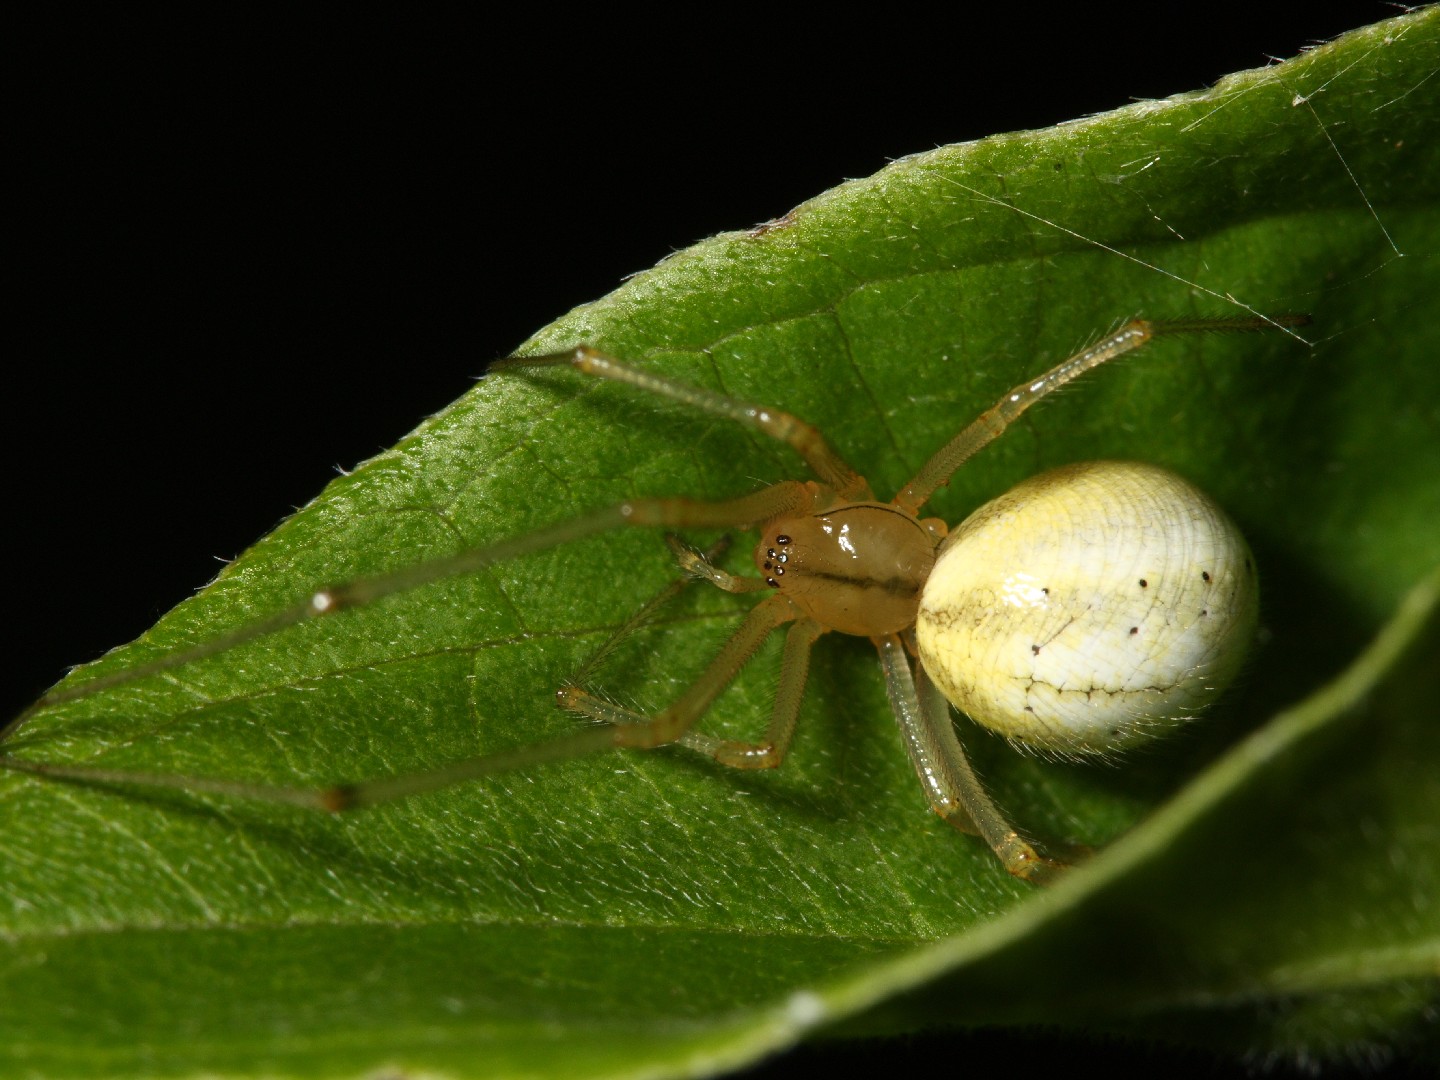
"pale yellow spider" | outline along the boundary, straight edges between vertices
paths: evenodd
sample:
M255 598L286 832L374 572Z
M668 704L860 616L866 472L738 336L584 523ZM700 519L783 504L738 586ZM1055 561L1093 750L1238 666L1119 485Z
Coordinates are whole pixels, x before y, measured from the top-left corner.
M727 573L702 554L673 542L682 570L731 593L765 593L695 682L669 707L649 717L591 695L577 681L558 691L561 706L605 723L550 742L462 761L427 772L364 781L319 791L35 762L0 754L2 768L61 779L168 786L339 810L369 806L500 772L617 748L648 748L678 743L733 768L758 769L781 765L794 732L814 641L829 631L868 637L876 647L903 741L932 808L958 829L984 837L1009 872L1031 881L1048 881L1066 866L1025 839L986 793L967 760L946 702L1020 746L1066 756L1100 755L1165 732L1193 716L1220 692L1237 671L1255 627L1258 597L1256 570L1245 541L1221 509L1188 482L1159 467L1129 462L1095 462L1065 466L1032 478L977 510L954 531L919 511L958 467L1038 400L1089 370L1165 334L1299 325L1295 318L1130 323L1034 379L1014 388L940 449L890 502L882 502L814 427L790 414L672 381L583 346L563 353L501 360L492 375L563 364L741 422L789 445L803 458L815 479L775 483L744 497L716 502L675 499L635 500L466 553L388 575L321 589L301 604L204 645L46 697L0 731L1 741L43 707L207 657L264 634L429 582L621 526L760 530L753 577ZM696 730L698 721L773 630L788 626L769 728L758 743L716 738Z

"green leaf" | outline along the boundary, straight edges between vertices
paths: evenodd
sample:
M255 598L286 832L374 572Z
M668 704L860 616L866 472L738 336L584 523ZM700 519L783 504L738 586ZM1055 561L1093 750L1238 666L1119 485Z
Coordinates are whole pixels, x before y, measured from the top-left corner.
M173 791L81 786L0 773L3 977L0 1055L11 1070L53 1075L342 1075L389 1066L463 1077L712 1073L792 1042L823 1022L851 1031L1045 1022L1293 1057L1419 1045L1440 972L1440 731L1433 722L1434 657L1440 538L1440 384L1433 310L1440 242L1440 12L1429 10L1363 30L1287 64L1234 76L1208 92L912 157L809 202L767 228L701 243L537 334L532 351L588 342L664 373L806 416L887 496L944 440L1002 393L1124 317L1313 312L1313 347L1281 333L1164 341L1038 409L958 475L931 507L949 521L1040 468L1088 457L1138 457L1168 465L1207 488L1244 527L1262 568L1264 638L1242 687L1174 745L1102 768L1027 760L959 722L999 801L1039 837L1110 848L1048 894L1006 878L986 849L929 815L898 743L868 642L823 640L791 760L771 775L737 775L674 750L552 764L348 817ZM639 531L580 542L272 635L211 659L47 710L6 744L17 758L314 785L421 768L574 730L551 691L674 572L663 543ZM395 447L340 480L137 642L73 676L82 681L209 639L301 599L317 586L443 556L638 494L723 498L800 471L790 451L716 420L557 371L492 377ZM675 695L737 619L736 599L694 588L600 674L614 698L652 708ZM715 731L758 731L768 710L774 652L751 667L706 720Z

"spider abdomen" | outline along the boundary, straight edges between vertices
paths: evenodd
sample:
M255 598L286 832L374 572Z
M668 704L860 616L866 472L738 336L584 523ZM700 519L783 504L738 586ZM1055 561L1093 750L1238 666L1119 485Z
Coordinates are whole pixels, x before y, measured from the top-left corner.
M1161 467L1128 462L1093 462L1062 467L1032 478L974 512L944 543L923 593L916 626L921 661L947 698L975 721L1022 745L1065 756L1104 753L1168 730L1208 704L1237 673L1254 630L1259 596L1253 560L1240 531L1210 499L1186 481Z

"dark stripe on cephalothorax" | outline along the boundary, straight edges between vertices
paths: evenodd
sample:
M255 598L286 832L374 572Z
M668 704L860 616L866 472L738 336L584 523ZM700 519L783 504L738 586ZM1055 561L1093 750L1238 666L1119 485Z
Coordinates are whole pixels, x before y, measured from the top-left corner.
M842 584L864 589L876 588L892 596L914 596L919 591L909 579L897 577L881 580L862 578L805 569L802 578Z

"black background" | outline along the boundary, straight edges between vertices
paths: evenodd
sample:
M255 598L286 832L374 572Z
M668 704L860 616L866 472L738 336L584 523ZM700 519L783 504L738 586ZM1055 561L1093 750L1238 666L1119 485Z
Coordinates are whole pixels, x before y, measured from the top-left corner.
M878 13L693 25L565 25L549 12L527 27L425 23L411 12L392 25L78 25L37 30L18 112L24 134L12 161L34 186L18 208L22 233L38 241L17 267L19 345L10 354L5 607L19 638L4 684L6 710L18 709L74 664L136 635L344 468L374 454L464 391L485 365L552 319L701 237L765 221L846 178L870 175L895 157L996 132L1043 126L1141 99L1190 90L1396 12L1389 4L1265 5L1150 5L1056 15L1013 9L910 19ZM854 1047L806 1049L753 1075L870 1074L944 1060L947 1072L1144 1068L1170 1075L1230 1075L1234 1067L1132 1047L984 1033Z

